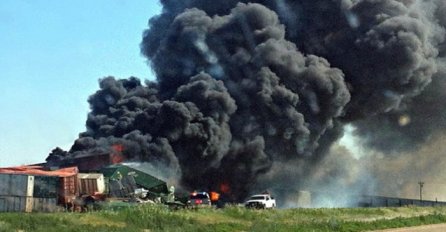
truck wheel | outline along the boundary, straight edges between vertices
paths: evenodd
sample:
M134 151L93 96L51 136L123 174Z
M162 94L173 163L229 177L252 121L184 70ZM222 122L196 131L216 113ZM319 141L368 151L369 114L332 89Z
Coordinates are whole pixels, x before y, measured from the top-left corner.
M93 197L89 196L85 198L84 201L85 205L84 206L86 211L91 211L95 209L95 199Z

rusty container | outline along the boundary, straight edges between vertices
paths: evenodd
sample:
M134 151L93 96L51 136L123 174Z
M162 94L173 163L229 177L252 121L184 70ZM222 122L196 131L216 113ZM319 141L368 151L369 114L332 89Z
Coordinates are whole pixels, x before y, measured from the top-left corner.
M60 185L59 190L58 203L65 206L73 204L75 199L78 194L77 177L77 175L72 175L74 176L60 177Z

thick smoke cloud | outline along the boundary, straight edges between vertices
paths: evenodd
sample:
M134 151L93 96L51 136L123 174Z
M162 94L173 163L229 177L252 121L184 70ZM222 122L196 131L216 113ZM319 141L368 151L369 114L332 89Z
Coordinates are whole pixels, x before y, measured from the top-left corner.
M446 5L444 1L432 1L427 3L423 2L415 6L422 9L426 14L426 18L432 20L424 24L433 33L432 44L436 47L438 54L435 61L438 70L432 77L432 81L426 87L422 93L415 97L403 99L398 108L392 110L385 114L380 114L373 117L369 117L355 123L357 135L363 138L363 145L374 148L380 151L396 153L400 151L406 152L411 150L418 149L429 140L436 136L441 136L446 128L446 112L443 99L446 97L446 51L445 32L446 21L444 16L446 15Z
M431 84L427 86L424 92L418 96L402 103L400 109L392 111L386 114L382 114L355 123L356 128L355 134L360 137L363 145L377 149L375 150L397 153L400 151L405 152L420 148L426 142L433 137L442 135L446 126L446 111L444 105L444 100L446 97L446 73L438 73L433 79Z
M147 161L161 164L173 170L181 179L181 184L190 189L218 189L221 184L228 185L235 199L242 199L251 192L272 186L276 189L283 189L291 181L297 189L330 182L332 174L345 173L345 168L334 157L344 160L342 154L327 156L334 142L343 135L343 125L350 124L356 128L355 133L366 147L382 151L401 151L415 148L443 129L445 125L441 99L444 94L446 49L445 35L446 7L445 1L389 0L261 0L253 1L161 0L163 12L149 21L149 28L143 34L141 49L158 77L156 81L143 84L136 78L120 80L110 77L100 80L100 90L90 97L91 111L88 116L86 132L82 133L68 154L56 149L50 157L61 159L83 153L93 154L98 150L107 150L112 145L118 143L125 145L124 155L131 161ZM320 170L342 170L330 172Z
M218 182L228 182L237 194L246 195L249 185L253 184L258 174L266 172L274 161L296 159L309 159L319 146L319 138L328 130L333 128L334 120L340 116L350 96L344 81L342 72L338 69L332 68L325 59L312 55L306 56L299 52L294 44L285 39L285 27L280 22L276 13L259 4L238 4L228 15L211 17L201 10L195 9L187 9L173 20L159 46L151 59L152 65L157 73L161 92L165 93L164 97L175 96L175 91L183 89L189 80L191 73L198 72L209 73L213 78L222 80L237 105L237 111L230 117L229 124L232 137L231 148L217 172L224 178ZM246 176L246 183L240 183L239 176ZM149 55L149 48L144 52Z
M289 1L285 0L275 1L266 1L255 1L268 7L278 13L280 22L286 26L286 39L294 43L300 51L306 54L314 54L326 58L333 66L341 69L345 75L346 83L352 96L344 116L344 122L350 122L381 115L387 118L387 113L401 110L415 96L419 95L432 80L432 75L444 66L444 62L438 63L440 57L444 56L445 46L444 38L445 13L445 1L421 1L371 0L351 1L345 0L329 1L325 0L311 1ZM227 1L210 4L206 1L162 1L165 9L160 16L150 20L151 29L146 31L142 45L142 50L145 55L151 58L155 57L166 34L164 28L169 26L177 15L187 8L196 7L205 11L212 15L225 15L240 1ZM152 63L156 70L157 65Z
M352 120L390 111L399 108L401 101L419 94L431 80L431 76L437 69L435 59L438 53L438 46L434 40L438 39L438 33L445 34L436 30L435 19L429 18L421 8L428 7L414 1L371 0L355 1L329 1L325 0L311 1L255 1L275 10L281 20L286 26L286 38L296 44L299 50L307 54L314 54L326 58L334 67L338 67L344 72L352 94L352 100L349 105L347 119ZM209 4L205 1L163 1L166 10L161 16L150 21L152 27L146 34L142 45L144 54L151 58L155 57L162 40L157 37L165 38L164 28L168 27L181 9L196 7L212 14L225 14L236 5L236 1L226 1ZM438 1L438 5L444 5L443 1ZM155 70L158 65L154 64Z

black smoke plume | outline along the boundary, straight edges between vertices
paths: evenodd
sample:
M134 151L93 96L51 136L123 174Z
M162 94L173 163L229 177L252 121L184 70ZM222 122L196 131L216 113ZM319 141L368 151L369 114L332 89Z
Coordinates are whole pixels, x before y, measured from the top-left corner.
M445 1L375 0L260 0L256 1L162 0L163 12L149 21L149 28L143 34L141 49L156 74L156 81L143 84L136 78L121 80L109 77L100 80L100 90L89 98L91 109L87 121L87 131L82 133L69 152L73 154L89 152L119 143L125 146L124 153L128 160L145 161L167 166L180 177L182 186L192 189L218 189L221 184L228 185L235 199L242 199L252 191L267 187L267 183L291 179L296 186L304 185L314 173L313 168L322 163L339 163L335 162L321 162L334 142L342 136L344 124L354 124L357 133L370 148L384 150L401 150L423 143L424 139L445 127L443 112L437 110L443 95L444 72L438 71L444 68L445 44ZM432 121L422 120L425 110L432 115ZM278 164L293 164L295 168L279 169ZM401 137L401 143L390 144L389 138ZM441 121L440 127L434 126L437 121ZM423 127L422 133L413 134Z

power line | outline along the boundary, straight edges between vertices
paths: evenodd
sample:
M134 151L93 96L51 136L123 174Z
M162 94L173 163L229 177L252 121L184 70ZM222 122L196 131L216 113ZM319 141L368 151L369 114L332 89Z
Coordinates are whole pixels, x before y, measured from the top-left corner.
M418 182L418 183L420 187L420 200L422 203L422 189L425 183L421 181Z

